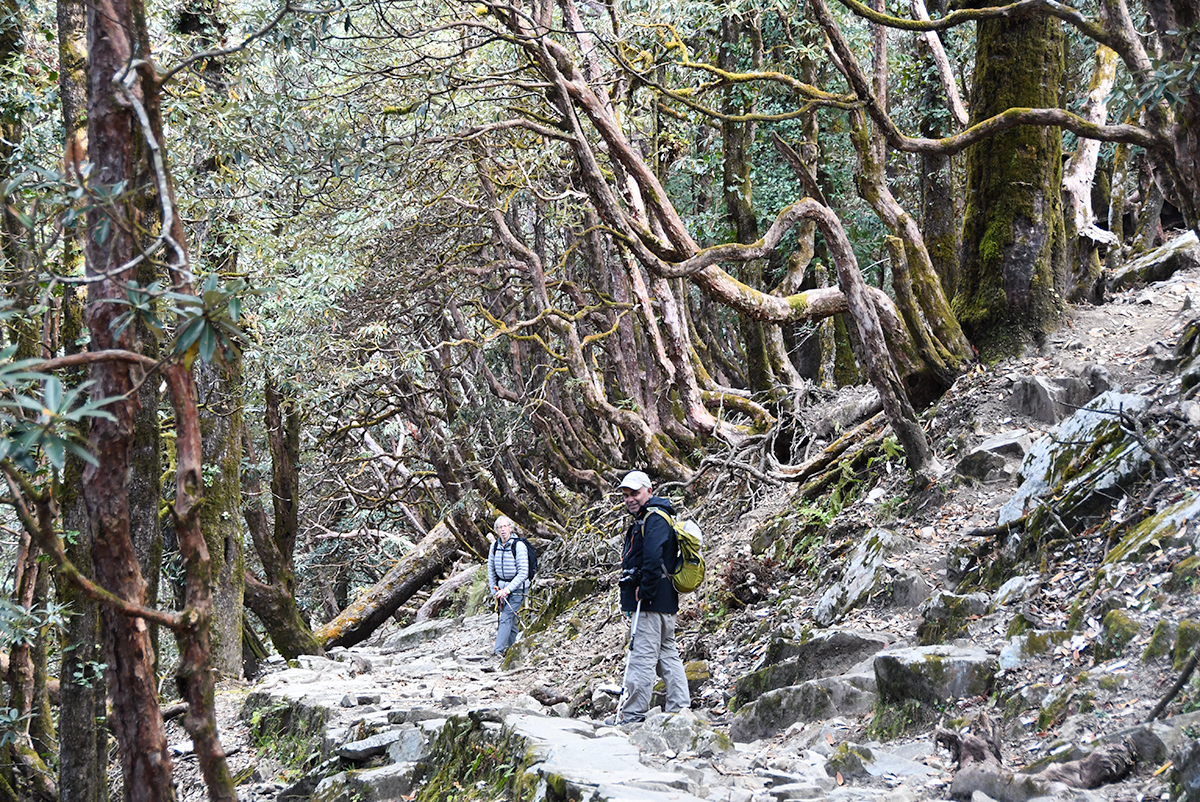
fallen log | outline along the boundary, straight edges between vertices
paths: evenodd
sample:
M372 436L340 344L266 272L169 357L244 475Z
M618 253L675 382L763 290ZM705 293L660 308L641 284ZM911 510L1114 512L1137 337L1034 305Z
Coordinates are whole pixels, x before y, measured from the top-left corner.
M459 547L458 533L445 520L437 524L418 545L407 554L373 587L361 595L335 618L314 633L322 646L327 649L339 646L348 647L362 642L368 638L403 604L422 588L440 575Z
M437 615L445 608L454 592L465 585L470 585L485 567L475 564L454 574L441 583L431 596L419 609L416 614L414 623L421 623L428 620Z

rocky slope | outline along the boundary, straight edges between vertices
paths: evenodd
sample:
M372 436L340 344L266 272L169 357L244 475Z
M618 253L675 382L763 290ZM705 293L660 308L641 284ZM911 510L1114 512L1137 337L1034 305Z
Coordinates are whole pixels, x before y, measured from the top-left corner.
M1200 270L1193 266L1160 282L1117 290L1104 307L1084 308L1036 354L977 369L961 379L926 417L936 452L958 470L933 488L910 488L901 462L879 458L868 481L843 489L857 498L831 520L811 525L816 510L783 485L751 500L729 491L696 507L709 538L710 579L681 612L680 642L693 680L693 712L619 730L601 726L619 687L626 625L617 612L611 575L555 577L552 553L524 622L529 629L502 668L487 664L495 615L467 615L379 633L367 646L272 671L254 687L222 690L223 737L246 799L399 799L424 789L422 798L555 798L766 800L800 799L1088 798L1129 801L1164 797L1189 757L1191 707L1200 708L1200 694L1187 685L1170 706L1165 724L1137 728L1171 686L1200 635L1196 547L1200 540L1200 405L1176 348L1200 306ZM1082 791L1075 764L1027 778L1007 774L1032 764L1068 761L1092 752L1107 759L1120 748L1127 752L1124 778ZM990 736L1001 765L954 753L972 736ZM182 799L201 799L180 735ZM1039 492L1032 480L1052 469L1065 473ZM599 565L615 558L601 547L593 557ZM289 747L307 757L290 764Z

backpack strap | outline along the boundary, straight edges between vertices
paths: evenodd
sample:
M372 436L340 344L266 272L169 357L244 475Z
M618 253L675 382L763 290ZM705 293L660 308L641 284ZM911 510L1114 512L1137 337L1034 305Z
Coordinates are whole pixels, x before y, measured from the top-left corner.
M650 507L648 511L659 514L668 524L671 539L674 543L674 567L668 569L666 560L664 558L663 565L664 576L670 576L674 571L678 569L681 556L679 545L675 519L668 513L660 507ZM646 517L642 520L642 534L644 539L644 529Z

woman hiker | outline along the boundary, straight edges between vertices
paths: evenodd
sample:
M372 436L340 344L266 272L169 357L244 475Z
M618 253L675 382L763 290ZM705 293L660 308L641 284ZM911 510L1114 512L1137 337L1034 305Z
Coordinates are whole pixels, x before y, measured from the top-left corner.
M494 647L494 656L501 658L516 639L518 632L517 612L523 604L525 599L529 565L526 547L521 541L513 536L515 525L511 519L502 515L495 522L496 539L492 542L488 559L488 586L492 593L499 612L498 630Z

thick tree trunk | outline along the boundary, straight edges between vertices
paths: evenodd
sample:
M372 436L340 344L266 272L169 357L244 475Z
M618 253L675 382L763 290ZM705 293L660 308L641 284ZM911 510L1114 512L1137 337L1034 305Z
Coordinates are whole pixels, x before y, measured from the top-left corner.
M367 639L409 599L444 571L448 562L459 548L459 537L455 529L446 521L442 521L431 530L424 540L389 570L383 579L344 610L335 618L315 633L318 641L326 648L355 645Z
M203 461L208 470L205 477L205 501L200 514L200 522L212 561L213 600L212 659L215 670L229 677L240 677L242 669L242 635L241 630L245 569L243 549L241 476L242 440L242 375L240 363L229 366L200 365L198 386L203 444Z
M1038 341L1059 325L1065 287L1064 236L1061 201L1061 150L1059 130L1022 125L967 149L967 203L964 223L962 284L953 305L964 330L985 359L1019 352L1030 339ZM978 26L972 109L973 124L1012 107L1056 108L1063 69L1063 37L1059 20L1049 17L981 21Z
M100 362L91 366L92 392L99 397L120 399L107 407L114 420L92 418L88 445L98 464L85 468L83 482L96 582L128 602L144 604L147 590L133 545L127 477L133 467L136 416L140 406L135 386L143 377L140 367L118 362ZM124 786L131 802L174 800L171 763L159 706L151 640L146 622L105 607L103 613L106 661L113 707L108 721L119 744ZM130 135L139 128L131 108L116 99L112 78L125 68L134 50L132 24L134 13L128 0L104 0L87 6L89 69L88 140L93 182L106 187L135 179L135 147ZM86 315L93 349L117 348L138 351L132 326L117 334L113 323L121 308L109 301L124 298L123 284L134 276L131 269L120 270L134 256L136 246L128 234L137 228L130 219L128 206L96 207L88 213L87 272L91 279ZM97 236L103 225L109 236Z

